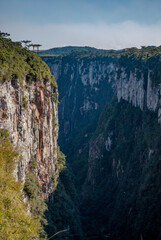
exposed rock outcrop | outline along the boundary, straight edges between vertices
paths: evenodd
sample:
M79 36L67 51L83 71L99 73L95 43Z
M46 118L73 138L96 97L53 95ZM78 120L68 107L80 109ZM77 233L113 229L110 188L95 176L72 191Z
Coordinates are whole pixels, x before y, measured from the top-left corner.
M57 88L55 88L48 82L42 81L34 81L28 84L25 80L21 85L17 79L14 79L9 81L0 82L0 128L4 128L8 130L12 141L19 153L19 161L14 173L17 179L21 179L24 184L26 174L29 170L29 166L34 160L36 163L36 167L35 172L42 187L44 197L47 198L52 191L52 176L55 170L55 165L57 158L57 149L58 127L57 96Z
M72 112L71 117L75 113L80 114L80 117L89 115L93 111L99 112L103 105L107 103L110 97L109 91L112 96L114 92L119 100L123 99L133 104L132 105L140 107L142 110L146 108L152 111L158 111L158 119L160 122L161 102L161 84L154 84L152 77L155 69L147 68L144 71L135 67L128 72L127 71L126 67L120 66L118 58L105 58L89 59L84 58L83 60L77 59L73 59L69 57L65 57L61 59L56 59L47 57L43 58L49 66L53 75L54 73L59 84L60 98L60 124L63 124L64 132L66 133L72 131L73 121L68 118L68 123L64 114L68 103L70 100L70 109ZM79 90L79 101L78 98L78 88ZM102 102L99 102L101 97Z
M158 181L160 178L159 170L160 162L160 130L161 116L161 68L160 59L161 49L155 47L151 49L147 48L139 49L127 49L122 51L105 54L97 53L75 53L54 57L43 57L43 59L48 65L56 77L58 83L60 96L59 100L60 102L59 114L60 124L60 145L65 153L75 175L75 179L77 190L81 197L80 199L81 211L84 221L84 229L89 239L104 239L108 237L112 239L135 239L142 235L149 240L160 238L160 228L159 221L160 217L158 204L160 195Z

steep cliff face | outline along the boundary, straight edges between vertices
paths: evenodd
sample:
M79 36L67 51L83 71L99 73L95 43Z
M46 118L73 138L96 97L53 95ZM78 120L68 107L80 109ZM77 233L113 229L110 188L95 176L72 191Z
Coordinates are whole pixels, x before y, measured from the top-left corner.
M112 239L137 239L144 238L149 240L154 239L160 239L161 235L160 228L160 211L161 207L160 202L160 159L161 155L160 146L161 136L160 131L161 129L157 119L157 114L149 111L141 111L138 107L136 108L122 100L118 104L116 100L106 107L100 118L97 129L93 137L90 141L87 176L83 188L82 194L84 199L82 208L82 212L84 216L84 225L89 239L106 239L107 234ZM89 222L93 222L92 226Z
M153 85L153 83L151 75L153 74L153 70L148 69L145 74L141 73L142 72L135 68L134 72L130 72L130 75L128 79L125 69L121 69L121 75L115 79L116 85L115 83L118 101L122 100L121 99L121 98L131 103L132 103L132 105L136 107L138 106L142 110L146 108L152 111L157 111L158 113L158 119L160 122L160 115L161 107L160 100L161 88L161 84L155 85ZM139 77L137 77L137 71L141 72Z
M161 48L145 49L139 50L135 49L125 50L120 53L107 53L102 54L90 53L73 53L69 55L56 57L43 57L56 77L58 83L60 95L60 106L59 110L60 124L60 144L64 151L75 175L77 189L81 197L80 207L83 218L83 222L84 230L87 234L87 239L107 239L107 237L113 239L160 239L159 216L160 207L157 203L159 200L160 192L158 183L161 175L157 172L157 167L160 168L160 141L161 85ZM112 102L112 98L118 99ZM121 222L117 220L121 218Z
M122 98L123 99L131 103L136 107L137 105L142 110L146 108L150 110L158 112L158 118L160 122L161 102L160 104L161 82L155 82L156 78L155 73L156 69L160 67L160 60L154 58L154 65L138 60L138 63L131 58L116 55L113 57L108 56L100 57L89 57L89 56L81 58L78 53L78 56L66 56L62 58L47 57L43 57L44 61L49 65L52 73L54 73L59 86L60 92L61 107L60 108L60 122L62 125L61 129L64 129L64 133L69 133L72 129L74 124L71 119L69 121L69 115L67 112L68 120L65 121L65 113L64 109L67 109L67 104L70 100L70 105L71 117L74 115L79 114L79 120L81 116L88 117L88 114L93 114L92 111L96 112L102 108L110 99L112 94L116 94L119 102Z
M43 80L38 81L28 84L24 81L22 87L17 79L13 79L10 81L0 82L0 128L7 129L10 134L13 143L20 153L16 171L15 172L16 179L21 179L24 184L27 171L28 173L29 164L34 160L37 162L36 173L43 190L44 196L47 197L51 193L52 189L51 179L52 175L55 170L55 165L57 157L57 148L58 126L57 104L54 100L54 95L57 99L57 88L54 89L48 81L44 84ZM54 117L55 124L53 129L53 119Z
M76 59L73 57L65 57L60 60L56 60L51 58L44 59L49 65L52 73L54 73L58 84L60 96L60 135L64 133L67 137L75 129L81 125L87 124L86 119L93 121L96 116L101 110L105 103L108 102L113 94L111 79L108 75L113 74L115 67L112 63L101 62L94 60L91 61L87 59L81 60Z
M127 101L136 107L139 107L142 111L147 109L157 113L159 123L161 120L161 93L160 62L160 47L152 50L135 50L124 51L121 53L103 53L98 54L94 53L73 53L65 56L53 57L42 57L45 62L49 65L51 71L55 76L58 83L59 91L59 99L60 103L59 108L59 115L60 129L59 142L69 161L73 162L75 170L78 166L75 159L81 158L82 159L88 158L89 145L89 141L96 127L99 116L101 112L108 102L110 102L113 96L116 96L119 103L123 99ZM84 174L87 170L87 165L85 159L81 164Z
M22 47L20 42L12 42L5 34L0 32L0 171L1 175L0 200L0 211L3 212L0 223L0 229L4 229L1 234L6 240L11 239L46 239L52 237L57 232L70 227L70 231L65 231L56 238L61 240L64 233L65 239L82 239L83 234L77 202L75 189L71 175L66 165L65 155L61 152L57 143L59 126L58 123L58 95L57 84L48 67L37 55Z
M36 55L25 48L22 48L20 43L12 42L11 39L4 38L2 34L0 37L0 49L1 47L0 62L1 66L0 71L0 128L5 129L9 132L12 143L19 152L19 159L14 174L16 178L22 180L23 184L25 183L26 175L30 172L34 173L42 189L43 197L47 198L53 190L52 185L52 178L54 173L57 174L55 167L57 160L57 149L58 127L58 116L57 103L58 95L56 82L54 80L47 65Z

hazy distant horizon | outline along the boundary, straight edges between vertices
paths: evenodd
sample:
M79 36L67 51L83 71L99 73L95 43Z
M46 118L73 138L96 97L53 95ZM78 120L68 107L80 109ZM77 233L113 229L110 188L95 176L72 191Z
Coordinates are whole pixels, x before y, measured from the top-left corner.
M45 0L26 1L24 0L7 0L0 2L0 30L10 33L11 37L14 41L26 40L32 40L33 43L38 43L42 44L42 49L48 49L56 47L69 46L88 46L103 49L111 49L118 50L123 48L147 46L151 45L160 46L161 44L161 0L130 0L113 0L112 2L109 0L84 0L80 1L68 0Z
M93 47L85 45L80 46L76 45L67 45L63 46L55 46L51 48L45 49L43 49L43 48L38 51L45 51L53 49L69 47L80 47L84 48L85 47L94 48L98 50L104 50L111 51L109 50L120 51L126 49L126 47L121 49L109 49L101 48ZM151 47L155 45L145 45L147 46L143 45L146 47ZM161 45L161 44L157 46L154 47L160 47ZM141 49L142 46L136 48Z

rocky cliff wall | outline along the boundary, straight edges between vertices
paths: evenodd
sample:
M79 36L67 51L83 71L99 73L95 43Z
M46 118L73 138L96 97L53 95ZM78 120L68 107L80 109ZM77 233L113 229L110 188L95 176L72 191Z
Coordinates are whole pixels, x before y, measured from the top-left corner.
M82 198L84 201L84 208L88 210L82 210L82 214L90 216L87 223L95 220L94 227L88 224L85 230L88 234L90 240L91 232L96 239L101 239L101 230L103 235L110 234L112 239L140 239L141 234L147 239L160 239L160 232L159 219L160 219L159 190L160 172L159 174L160 164L160 153L161 129L155 112L149 111L141 111L138 107L134 107L126 101L122 100L118 103L116 99L112 103L107 105L100 118L97 129L89 143L88 168L84 185L82 188Z
M133 73L131 70L129 77L127 77L126 70L122 68L120 77L116 76L115 79L115 84L116 92L118 100L120 102L121 98L131 103L132 103L132 105L136 107L138 106L142 110L146 108L152 111L158 111L158 119L160 122L161 101L160 97L161 91L161 84L155 85L152 80L151 73L152 75L152 70L148 69L146 74L147 76L146 80L145 77L140 71L140 76L138 79L137 74L138 69L135 69Z
M55 77L58 84L60 105L59 106L59 113L60 135L60 139L65 137L63 136L65 135L67 139L71 133L81 126L89 124L87 123L95 122L95 120L107 102L110 101L114 93L113 90L111 78L114 71L115 66L111 63L107 64L105 62L101 63L100 61L90 61L87 59L79 61L75 59L67 57L59 60L52 58L42 58L49 66L52 73Z
M134 56L125 58L121 57L97 56L92 57L86 56L80 58L78 54L71 54L71 55L60 57L44 57L43 59L48 65L51 71L55 76L58 83L59 91L59 99L60 103L59 108L59 120L60 126L59 143L67 157L67 160L72 162L72 167L75 175L81 175L82 177L76 177L78 186L83 184L85 178L87 177L89 182L94 182L95 174L95 169L97 173L97 168L95 163L99 158L95 152L95 147L99 152L100 150L96 140L96 144L89 140L95 131L100 114L104 108L111 100L115 95L119 103L123 99L134 106L139 107L142 111L147 110L157 113L159 122L161 122L161 102L160 98L161 94L161 86L159 78L155 74L156 69L159 64L160 60L154 57L150 60L153 64L134 58ZM111 135L108 140L106 138L107 142L111 140ZM99 143L102 138L98 139ZM97 160L93 160L96 156Z
M159 194L156 185L160 177L158 170L160 155L160 123L160 112L161 79L160 56L155 57L154 53L145 52L139 49L136 55L126 55L126 51L120 56L109 57L89 54L82 53L82 57L77 53L66 56L56 57L49 57L43 58L49 66L51 70L55 75L58 83L60 95L60 106L59 110L60 126L60 145L65 153L75 175L76 188L80 194L81 213L84 218L84 230L87 235L87 239L105 239L108 235L112 239L140 239L140 235L148 239L158 239L160 228L157 222L159 218L158 209L155 199L159 199ZM157 230L156 233L151 233L151 225L155 225ZM153 206L156 218L153 215L149 206Z
M42 80L36 81L29 83L25 81L21 85L17 78L10 81L6 81L0 82L0 128L7 129L14 145L17 149L19 153L19 161L14 173L17 179L21 179L24 184L26 174L28 173L30 164L35 164L35 173L42 188L44 197L47 198L52 191L52 176L55 171L55 164L57 160L57 149L58 127L57 96L57 89L53 87L50 83Z
M66 57L59 59L49 58L43 58L49 66L51 71L55 75L59 85L61 107L60 108L60 123L64 117L64 112L65 106L73 94L73 98L71 102L70 109L73 115L76 108L79 109L79 113L84 116L93 111L99 110L102 105L107 103L109 99L109 88L112 88L110 92L114 92L119 100L123 99L129 102L134 106L138 106L142 110L146 108L152 111L158 111L158 120L161 121L161 84L159 83L155 84L153 76L155 67L147 67L142 68L143 63L139 66L131 66L131 69L127 71L126 62L122 68L118 58L108 58L110 57L93 59L86 58L82 59L70 59ZM78 100L78 95L77 91L79 91L79 97L80 101L79 106L75 107ZM63 126L71 124L66 122ZM100 97L103 102L99 102Z

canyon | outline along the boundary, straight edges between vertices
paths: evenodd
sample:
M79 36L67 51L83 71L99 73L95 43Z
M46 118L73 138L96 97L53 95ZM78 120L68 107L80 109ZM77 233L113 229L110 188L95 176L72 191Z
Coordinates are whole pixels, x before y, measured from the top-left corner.
M160 208L159 199L159 190L153 190L160 187L157 182L160 178L159 174L156 169L160 169L160 149L159 145L160 133L160 114L161 110L160 105L161 84L160 71L160 48L138 50L133 48L118 52L97 53L91 52L75 52L59 56L42 56L42 58L48 65L58 84L59 94L59 122L60 126L59 137L59 143L75 176L75 186L80 200L80 209L82 217L83 229L86 234L87 239L145 239L160 239L159 220L159 215L155 212ZM150 222L154 229L149 226Z
M160 223L161 197L160 183L161 179L161 152L160 148L161 136L160 132L161 116L161 47L155 47L138 49L132 48L119 51L97 51L91 48L86 48L79 51L69 51L66 47L64 54L62 47L60 55L49 55L45 54L40 57L6 38L1 38L0 42L2 50L0 57L1 64L0 87L0 147L6 141L10 141L17 154L16 161L13 173L15 180L20 183L23 202L26 202L28 215L39 217L43 230L38 238L43 239L51 237L60 230L66 229L67 231L57 236L57 239L85 240L118 239L122 240L161 239ZM9 140L4 140L4 130L9 136ZM6 61L8 52L10 53L10 60Z

